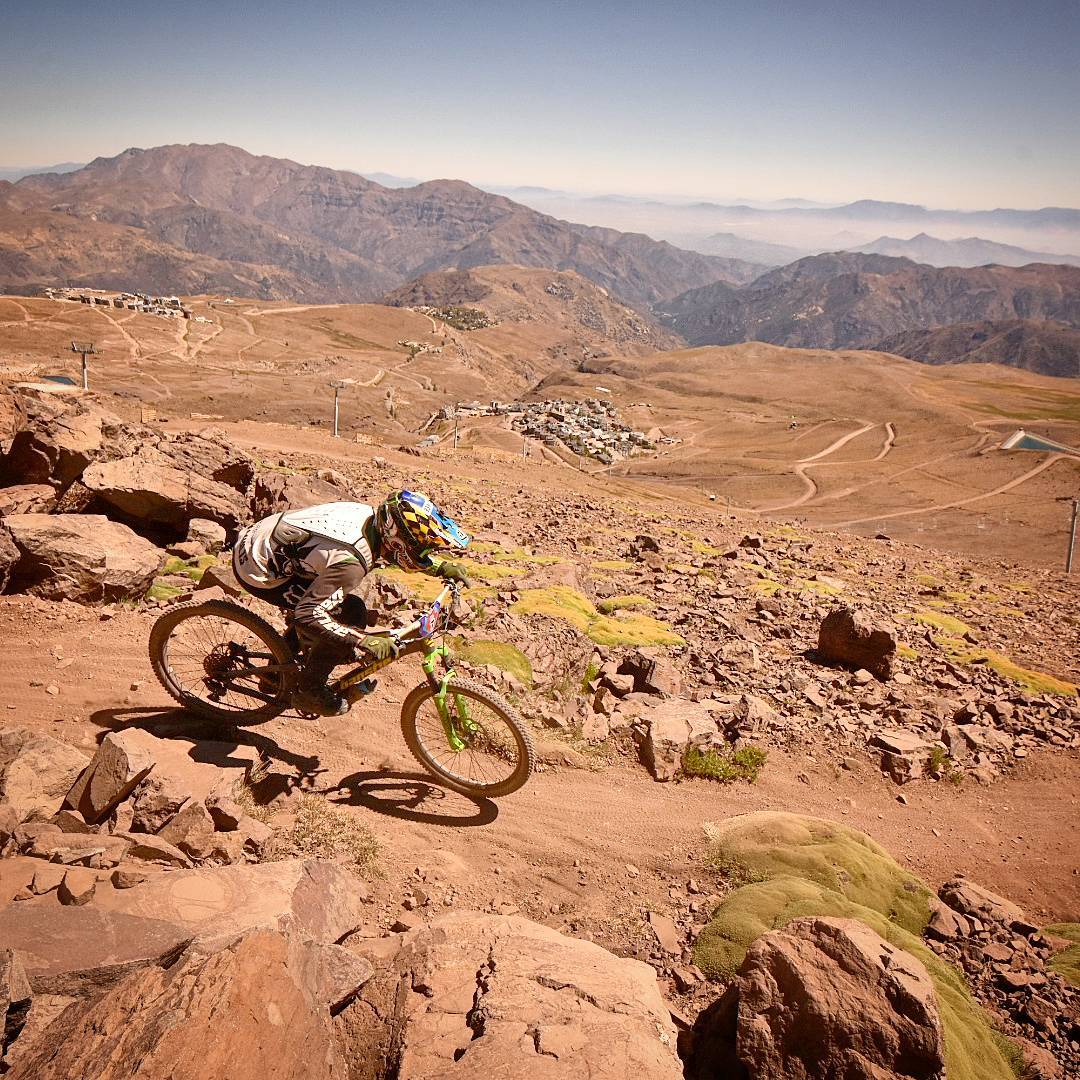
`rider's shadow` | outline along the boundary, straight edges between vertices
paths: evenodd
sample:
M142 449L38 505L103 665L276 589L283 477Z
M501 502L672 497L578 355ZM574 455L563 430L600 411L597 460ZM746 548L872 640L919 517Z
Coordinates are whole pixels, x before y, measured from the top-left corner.
M470 798L440 786L422 774L398 773L376 771L355 773L342 779L334 789L329 789L324 793L334 802L362 807L387 816L416 823L454 827L476 827L490 824L498 817L497 803L485 798ZM342 793L335 798L334 791Z

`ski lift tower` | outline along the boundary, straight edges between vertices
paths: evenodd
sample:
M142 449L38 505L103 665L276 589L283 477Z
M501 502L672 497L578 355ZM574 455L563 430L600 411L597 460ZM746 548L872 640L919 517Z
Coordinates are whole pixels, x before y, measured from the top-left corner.
M88 342L78 342L73 340L71 343L71 350L75 353L81 354L82 388L86 392L88 389L88 367L87 356L96 354L95 344Z
M340 380L332 380L329 385L334 389L334 404L333 437L339 437L339 401L340 391L345 388L354 384L355 380L351 379L342 379Z

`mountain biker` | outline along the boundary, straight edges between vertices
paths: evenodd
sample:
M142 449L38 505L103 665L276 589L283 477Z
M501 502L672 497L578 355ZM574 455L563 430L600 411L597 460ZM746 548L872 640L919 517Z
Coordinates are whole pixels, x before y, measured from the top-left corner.
M364 631L368 623L366 604L352 592L378 561L469 585L463 566L440 558L437 551L464 549L471 538L425 495L404 490L391 494L376 508L363 503L341 502L322 504L269 516L241 531L233 550L233 570L239 582L248 592L288 612L289 634L302 647L304 663L292 704L300 711L324 716L341 715L349 704L326 684L334 667L358 658L383 660L397 656L397 645L385 635L367 635Z

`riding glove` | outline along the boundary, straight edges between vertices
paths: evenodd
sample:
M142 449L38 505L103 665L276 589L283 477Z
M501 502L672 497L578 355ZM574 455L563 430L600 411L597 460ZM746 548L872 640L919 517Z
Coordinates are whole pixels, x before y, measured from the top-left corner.
M374 635L361 639L357 649L364 652L380 661L397 658L400 652L400 648L397 642L387 636Z
M463 566L457 563L446 561L442 561L434 569L435 575L449 581L455 581L459 582L466 588L471 587L471 581L466 572Z

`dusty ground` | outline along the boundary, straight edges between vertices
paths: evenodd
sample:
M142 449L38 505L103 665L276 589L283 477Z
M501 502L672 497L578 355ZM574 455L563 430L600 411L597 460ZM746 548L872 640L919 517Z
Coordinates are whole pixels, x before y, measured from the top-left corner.
M303 785L361 817L381 843L386 878L378 890L382 903L372 918L384 925L418 916L399 905L418 886L438 905L446 903L521 912L627 952L646 955L652 941L644 920L649 910L678 914L726 888L722 879L701 862L702 823L765 807L841 819L869 832L903 863L936 885L959 870L1014 899L1040 920L1073 920L1080 916L1080 756L1074 750L1036 752L989 787L925 782L905 787L906 804L867 754L856 756L852 770L839 769L837 749L823 741L796 752L773 751L757 784L716 785L700 780L660 785L629 759L585 754L578 768L559 763L559 744L546 735L546 762L523 790L496 803L473 803L435 786L413 763L398 730L399 704L420 673L409 660L384 673L378 693L347 717L317 722L280 718L243 736L300 776ZM3 722L29 724L91 750L104 730L134 723L162 734L211 732L177 712L154 680L145 655L154 609L118 607L104 611L7 596L0 601L0 635L6 657L0 675ZM411 470L423 485L457 492L469 527L489 523L483 506L504 505L518 490L520 505L528 505L527 492L597 498L594 531L606 530L617 505L631 506L662 521L667 498L621 479L601 480L561 464L527 465L478 453L420 459L382 449L394 469ZM264 458L329 463L348 470L370 471L374 448L332 440L323 433L247 422L229 425L229 435ZM1030 648L1013 651L1017 658L1074 679L1080 667L1068 621L1032 627ZM1035 588L1054 612L1073 597L1061 577L1046 575ZM941 568L930 552L919 570ZM998 626L998 646L1011 635Z
M1075 919L1080 912L1076 830L1080 815L1077 755L1039 753L993 786L930 784L908 786L905 806L897 801L897 788L866 758L851 772L839 770L828 745L798 756L774 752L757 784L716 785L702 780L657 785L641 767L619 760L584 770L548 764L519 792L498 802L477 804L436 787L412 761L398 731L398 705L420 672L405 661L385 675L375 696L349 716L313 722L283 717L242 736L303 776L303 785L361 816L383 846L385 921L410 916L396 906L419 883L439 902L451 895L459 906L512 907L552 925L572 928L625 950L649 945L642 923L648 910L686 911L686 881L696 878L705 894L724 886L700 860L702 823L762 808L841 819L871 834L909 867L936 885L959 871L1012 898L1041 920ZM210 733L174 709L149 670L144 649L152 613L124 610L106 621L84 609L11 598L0 604L0 638L6 645L0 689L8 723L16 721L92 750L102 731L135 724L163 734Z
M419 459L387 448L416 442L415 426L449 400L526 393L498 349L529 347L520 329L478 342L413 312L375 307L310 308L198 302L205 324L6 297L0 299L0 342L7 371L75 373L70 338L90 336L106 349L94 368L95 383L119 394L112 404L134 418L143 405L155 407L171 427L201 427L207 413L266 462L299 454L369 476L375 499L389 481L371 463L375 454L389 458L395 474L459 497L469 526L497 525L492 506L530 505L530 493L594 500L595 511L577 532L626 540L619 513L646 514L659 524L672 507L699 513L703 537L726 503L739 511L732 529L759 528L769 519L844 527L974 554L974 571L1025 590L1014 607L958 599L954 610L1016 659L1075 681L1080 671L1074 591L1062 577L1036 568L1058 564L1063 538L1063 494L1076 492L1078 462L988 451L1000 432L1020 423L1076 444L1080 387L1014 372L934 369L864 354L798 354L756 346L608 363L604 373L554 376L542 394L608 385L637 427L659 426L684 441L659 456L593 475L551 454L521 465L518 438L494 423L465 430L459 454L441 448ZM867 755L840 771L835 748L822 743L796 753L774 750L757 784L656 783L634 762L585 755L585 769L547 763L522 791L499 802L476 805L430 784L411 761L396 724L401 699L419 675L404 662L385 675L378 694L349 717L316 723L282 718L244 736L301 775L304 784L364 819L382 844L385 871L378 921L416 917L398 906L419 885L434 902L517 910L630 953L647 950L646 911L679 912L725 886L700 860L702 823L761 807L840 818L869 833L935 885L959 870L1013 898L1039 919L1080 919L1080 759L1075 751L1038 751L989 787L926 782L905 788L906 805ZM0 721L42 728L90 750L103 730L134 723L166 733L193 729L153 680L144 650L154 611L118 607L107 612L6 597L0 599ZM330 440L328 378L344 375L358 380L342 411L348 439ZM929 550L912 553L911 570L952 576L954 567ZM424 341L444 352L410 357L399 340ZM312 418L314 400L326 407L321 430L295 426ZM855 580L862 571L837 548L839 572ZM549 521L535 520L535 547L543 552ZM388 417L385 394L393 387L399 418Z

